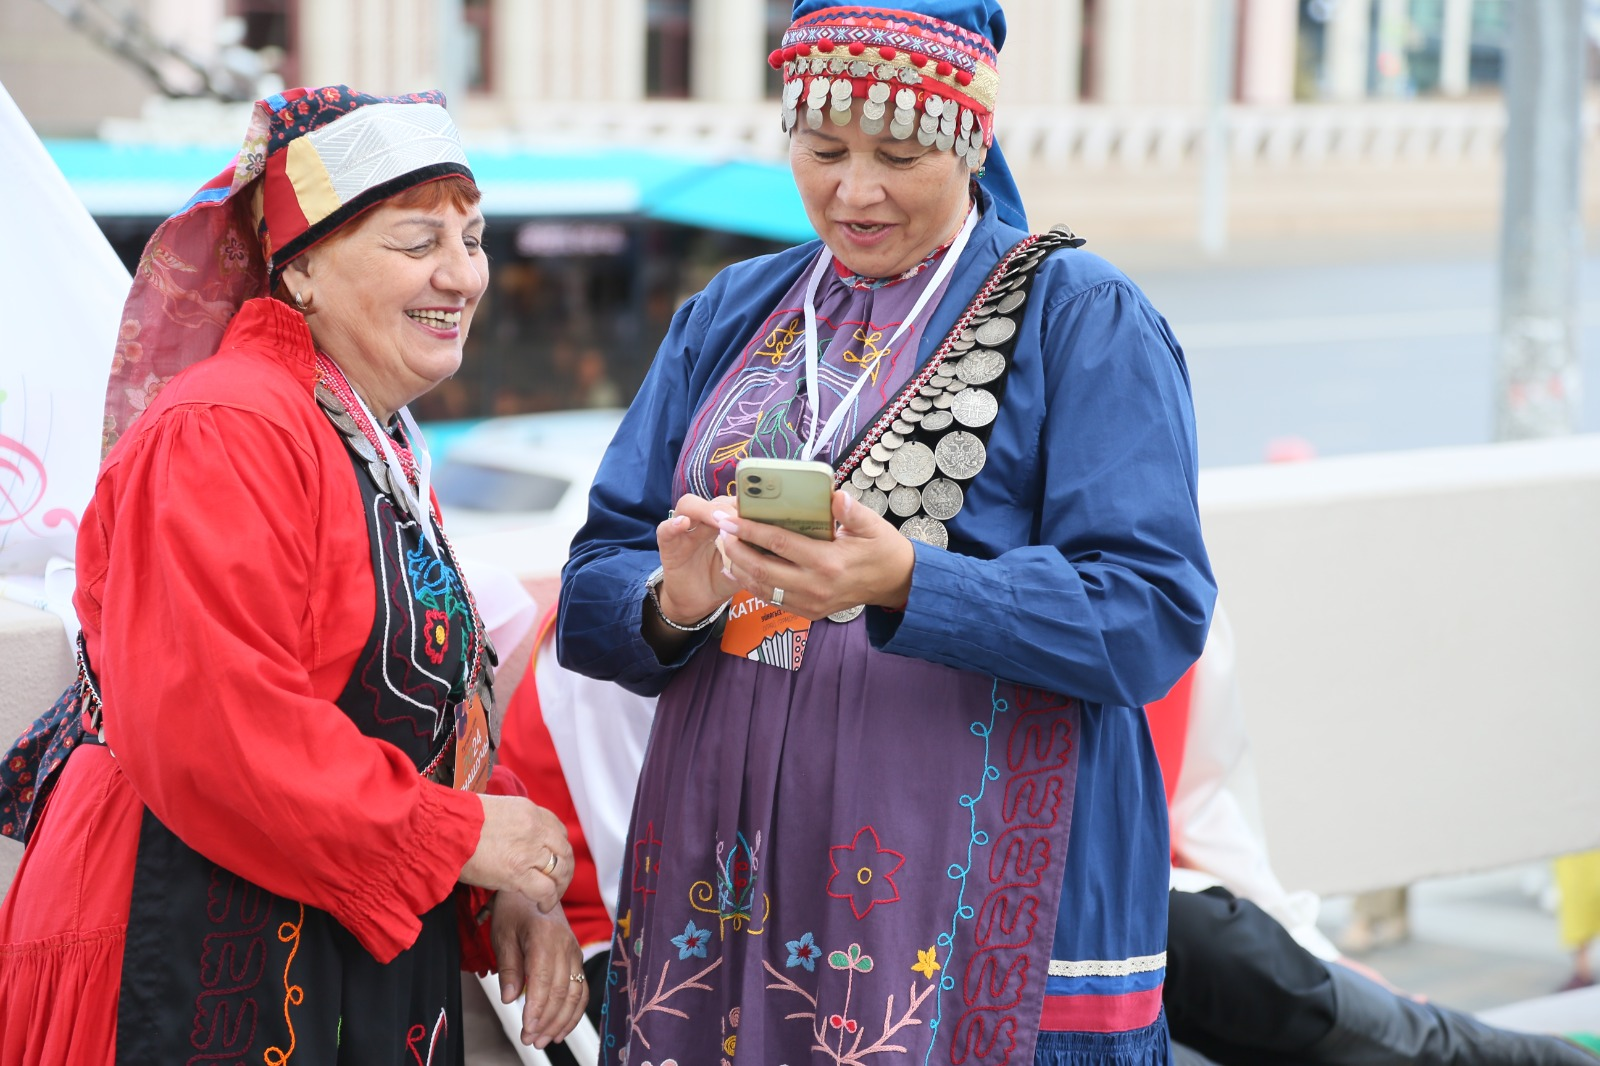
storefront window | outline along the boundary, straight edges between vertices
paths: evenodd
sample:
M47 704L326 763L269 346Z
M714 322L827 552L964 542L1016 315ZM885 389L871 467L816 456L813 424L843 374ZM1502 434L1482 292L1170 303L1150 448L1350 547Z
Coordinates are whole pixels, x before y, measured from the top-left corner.
M691 18L691 0L646 0L646 96L653 98L686 98L690 96Z

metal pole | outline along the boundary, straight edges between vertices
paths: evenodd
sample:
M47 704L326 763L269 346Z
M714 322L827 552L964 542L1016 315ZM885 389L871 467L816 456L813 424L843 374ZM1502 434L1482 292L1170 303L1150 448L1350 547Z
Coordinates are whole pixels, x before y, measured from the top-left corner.
M1237 31L1236 0L1213 0L1212 53L1211 69L1212 81L1204 140L1204 166L1201 195L1200 242L1203 251L1209 256L1218 257L1225 252L1228 241L1229 126L1228 109L1232 99L1235 76L1235 40Z
M1578 288L1583 242L1580 189L1582 135L1581 118L1584 49L1583 0L1521 0L1509 5L1512 21L1506 83L1508 125L1505 143L1505 186L1501 244L1501 314L1498 359L1496 439L1516 440L1568 434L1577 428L1581 400L1577 337Z

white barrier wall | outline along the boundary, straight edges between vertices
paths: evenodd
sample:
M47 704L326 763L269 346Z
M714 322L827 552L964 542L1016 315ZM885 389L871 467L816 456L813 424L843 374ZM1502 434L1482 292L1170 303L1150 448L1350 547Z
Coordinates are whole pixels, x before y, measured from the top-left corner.
M1600 845L1600 623L1600 436L1555 441L1362 456L1283 466L1219 469L1202 475L1202 508L1210 550L1237 639L1241 696L1256 754L1265 824L1276 868L1286 885L1328 892L1374 888Z
M1362 890L1600 846L1600 658L1595 648L1600 632L1600 435L1547 442L1372 455L1292 465L1211 470L1202 475L1202 507L1209 545L1235 631L1243 702L1255 750L1265 823L1275 865L1287 886L1329 892ZM71 676L71 653L55 616L0 602L0 737L7 742L49 705ZM555 569L512 537L462 538L462 551L534 577ZM8 884L20 847L0 839L0 885Z

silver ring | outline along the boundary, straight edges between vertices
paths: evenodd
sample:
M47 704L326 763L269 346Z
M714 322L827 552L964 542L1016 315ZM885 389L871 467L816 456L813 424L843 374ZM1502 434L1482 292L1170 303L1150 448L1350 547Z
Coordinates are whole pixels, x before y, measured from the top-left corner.
M548 877L553 878L559 862L557 855L552 851L542 871Z
M775 586L770 601L774 606L782 606L785 594L783 589Z

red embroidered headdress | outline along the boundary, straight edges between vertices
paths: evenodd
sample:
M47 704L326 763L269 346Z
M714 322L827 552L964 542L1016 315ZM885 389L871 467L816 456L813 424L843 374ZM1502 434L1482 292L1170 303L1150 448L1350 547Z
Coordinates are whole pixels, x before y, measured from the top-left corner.
M104 446L106 452L176 372L214 352L232 316L246 300L267 295L286 263L375 205L418 184L456 175L472 180L457 130L438 91L397 97L374 97L342 86L292 89L256 102L243 146L232 163L155 230L141 258L125 307L107 395Z
M984 34L940 18L911 11L868 7L828 7L805 13L805 3L797 5L796 18L768 62L784 72L783 125L786 133L802 122L817 130L827 122L842 126L849 123L858 100L861 129L874 136L887 129L897 139L916 137L921 144L955 151L975 170L993 137L993 117L998 89L997 45ZM988 17L988 4L967 4Z

